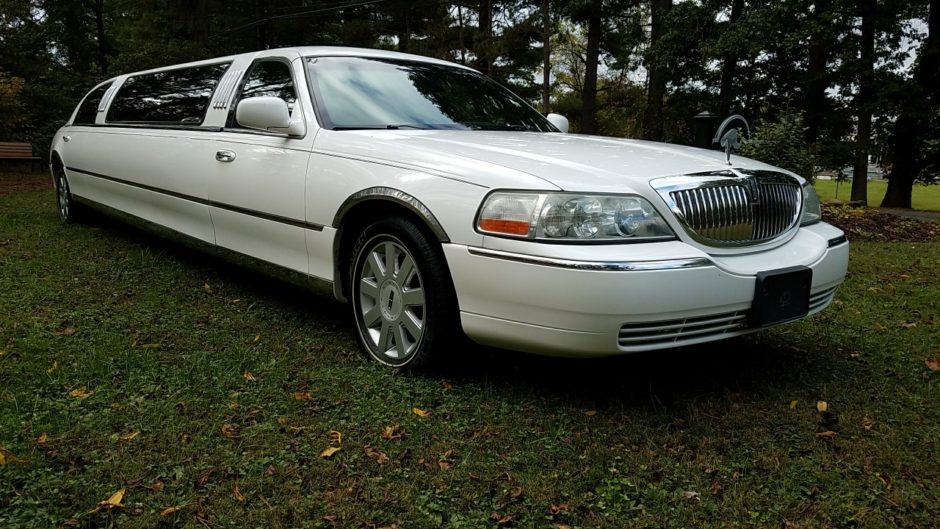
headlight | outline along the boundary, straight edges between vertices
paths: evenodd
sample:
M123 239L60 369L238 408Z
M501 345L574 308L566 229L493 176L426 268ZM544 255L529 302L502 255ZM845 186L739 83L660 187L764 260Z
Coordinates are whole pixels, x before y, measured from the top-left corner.
M820 221L822 216L820 202L814 187L808 183L803 185L803 212L801 220L801 225L809 225Z
M675 239L674 233L657 211L646 199L635 195L585 195L557 193L496 192L488 196L481 209L477 221L477 229L483 233L544 241L587 242L593 241L607 242Z

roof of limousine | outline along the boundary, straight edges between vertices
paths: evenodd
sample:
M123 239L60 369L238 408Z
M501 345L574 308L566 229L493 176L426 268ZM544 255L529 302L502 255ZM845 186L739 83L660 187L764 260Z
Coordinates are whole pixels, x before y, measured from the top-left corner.
M333 46L306 46L302 47L288 47L250 52L242 54L224 56L185 63L167 65L155 68L127 73L122 75L136 75L164 70L215 64L222 62L229 62L240 57L257 55L262 56L275 55L279 52L294 52L303 57L361 57L394 59L424 62L468 69L472 69L463 65L429 57L386 50L362 48ZM109 80L114 80L120 75Z

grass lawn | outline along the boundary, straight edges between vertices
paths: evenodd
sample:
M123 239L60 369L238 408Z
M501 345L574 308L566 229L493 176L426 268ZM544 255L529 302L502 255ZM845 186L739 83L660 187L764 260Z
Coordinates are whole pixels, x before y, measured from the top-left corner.
M912 193L912 208L916 210L940 211L940 185L929 185L915 184ZM823 202L835 200L848 201L851 195L851 182L844 182L838 183L838 198L836 194L837 181L831 180L821 180L817 179L813 185ZM880 206L886 192L888 184L887 180L868 180L868 204L874 207Z
M813 319L742 339L683 350L591 361L549 359L481 348L458 351L455 365L428 376L399 376L364 360L357 351L344 306L106 220L80 226L62 226L56 217L50 189L0 195L0 463L0 527L286 527L337 528L622 527L937 528L940 506L940 374L927 370L924 358L939 355L940 243L854 243L850 274L833 307ZM122 508L93 510L123 488ZM328 459L320 454L331 445L342 448Z

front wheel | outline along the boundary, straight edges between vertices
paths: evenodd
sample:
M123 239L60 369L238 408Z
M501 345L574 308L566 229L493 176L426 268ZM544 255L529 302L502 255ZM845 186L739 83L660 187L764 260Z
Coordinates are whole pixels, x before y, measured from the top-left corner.
M441 354L440 350L458 338L456 305L444 258L438 243L429 239L419 227L406 219L390 218L371 224L359 235L353 247L350 271L351 303L359 340L367 356L385 365L411 370L426 365Z

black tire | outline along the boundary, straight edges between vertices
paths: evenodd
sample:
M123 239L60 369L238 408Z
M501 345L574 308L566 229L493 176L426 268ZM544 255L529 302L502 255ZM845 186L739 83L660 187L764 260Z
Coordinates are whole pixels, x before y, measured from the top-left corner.
M441 357L443 349L459 342L462 335L459 328L456 298L440 244L412 222L403 218L393 217L375 222L364 229L353 244L349 269L350 303L360 345L367 357L384 365L409 371L426 367Z
M85 220L87 215L87 211L83 205L76 203L71 194L68 180L63 167L56 163L53 168L53 172L56 195L56 205L60 220L64 223L68 224L81 222Z

